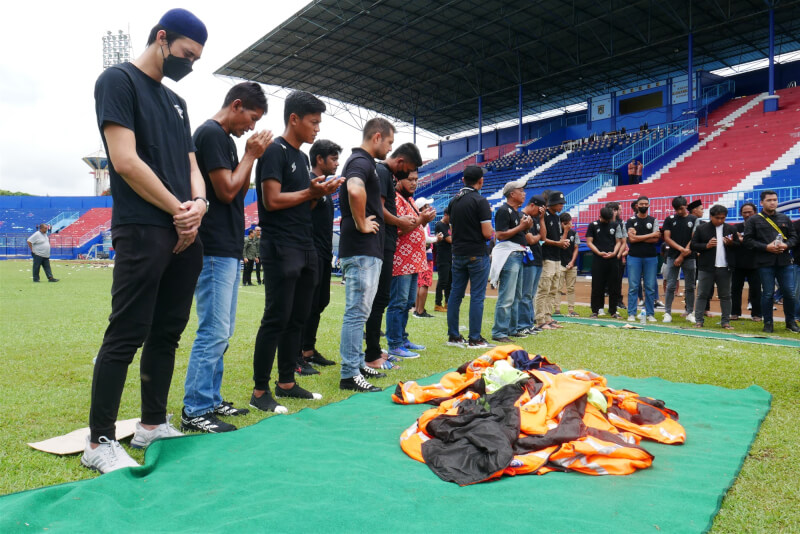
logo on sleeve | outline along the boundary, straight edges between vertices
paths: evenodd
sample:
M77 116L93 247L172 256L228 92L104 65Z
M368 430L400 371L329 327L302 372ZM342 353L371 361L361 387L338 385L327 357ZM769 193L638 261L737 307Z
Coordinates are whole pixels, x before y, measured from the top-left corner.
M615 233L615 229L613 228L609 228L609 232L612 236Z
M690 220L687 224L688 228L692 228L693 224L692 220L691 222Z
M294 162L293 161L291 167L291 171L293 174L296 170L296 163Z
M184 117L184 110L177 104L175 104L174 107L176 110L180 118L183 119Z

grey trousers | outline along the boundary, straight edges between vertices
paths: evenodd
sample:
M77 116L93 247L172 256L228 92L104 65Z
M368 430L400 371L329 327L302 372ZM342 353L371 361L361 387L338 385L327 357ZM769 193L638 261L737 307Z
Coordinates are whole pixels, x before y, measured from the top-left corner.
M685 310L687 314L694 312L695 295L696 261L694 258L686 257L680 266L675 266L674 263L675 258L667 258L666 262L667 266L667 286L665 300L665 313L672 313L672 305L679 279L680 270L683 269L684 274L685 292Z
M721 326L729 325L732 304L731 295L731 288L732 272L726 267L718 267L711 271L700 271L698 278L698 295L696 307L698 314L696 314L696 322L702 324L704 319L703 312L713 292L714 285L716 284L722 312Z

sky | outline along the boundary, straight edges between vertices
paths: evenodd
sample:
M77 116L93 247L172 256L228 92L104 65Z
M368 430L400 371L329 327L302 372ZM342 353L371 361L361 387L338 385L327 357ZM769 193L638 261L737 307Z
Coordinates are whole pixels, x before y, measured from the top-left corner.
M218 110L227 91L235 81L214 76L213 72L303 7L306 0L272 0L227 2L196 0L189 4L174 4L145 0L132 2L98 1L69 2L46 0L40 2L13 2L13 8L3 7L0 19L0 180L0 189L50 196L90 196L94 194L94 182L91 169L80 159L102 148L95 115L93 92L95 81L102 71L102 37L108 31L129 30L133 46L132 57L137 57L144 49L149 31L169 8L182 7L189 9L207 25L209 36L200 61L195 63L193 72L178 83L167 79L164 83L186 100L192 127L197 127ZM344 147L343 158L361 142L360 130L324 114L318 139L327 137ZM256 130L269 129L277 136L283 132L283 101L275 96L268 96L269 113L256 126ZM421 138L418 131L418 144L425 160L436 158L436 149L427 147L436 139ZM395 146L413 140L406 127L396 135ZM236 142L241 155L248 133Z

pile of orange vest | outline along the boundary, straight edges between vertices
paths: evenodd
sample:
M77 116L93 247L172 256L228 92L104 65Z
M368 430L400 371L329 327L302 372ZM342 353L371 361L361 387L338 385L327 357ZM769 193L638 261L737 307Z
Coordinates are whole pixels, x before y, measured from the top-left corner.
M392 398L398 404L432 404L436 407L426 411L400 437L401 448L411 457L427 464L441 479L464 485L495 479L503 475L544 474L554 471L575 471L592 475L625 475L650 466L654 456L638 445L643 438L667 444L683 444L687 434L678 421L678 413L666 408L663 401L640 396L635 392L609 388L603 376L583 370L565 372L542 356L529 356L520 346L504 345L495 348L451 373L444 375L439 383L424 387L414 382L399 383ZM502 359L518 369L526 369L522 378L487 395L484 373Z

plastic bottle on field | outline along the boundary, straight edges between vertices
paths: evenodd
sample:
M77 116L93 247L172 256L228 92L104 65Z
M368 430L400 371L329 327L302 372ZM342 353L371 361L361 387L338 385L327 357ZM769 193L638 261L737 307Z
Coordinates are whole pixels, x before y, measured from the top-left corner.
M646 313L644 309L642 309L639 315L639 319L641 324L644 325L646 324Z

